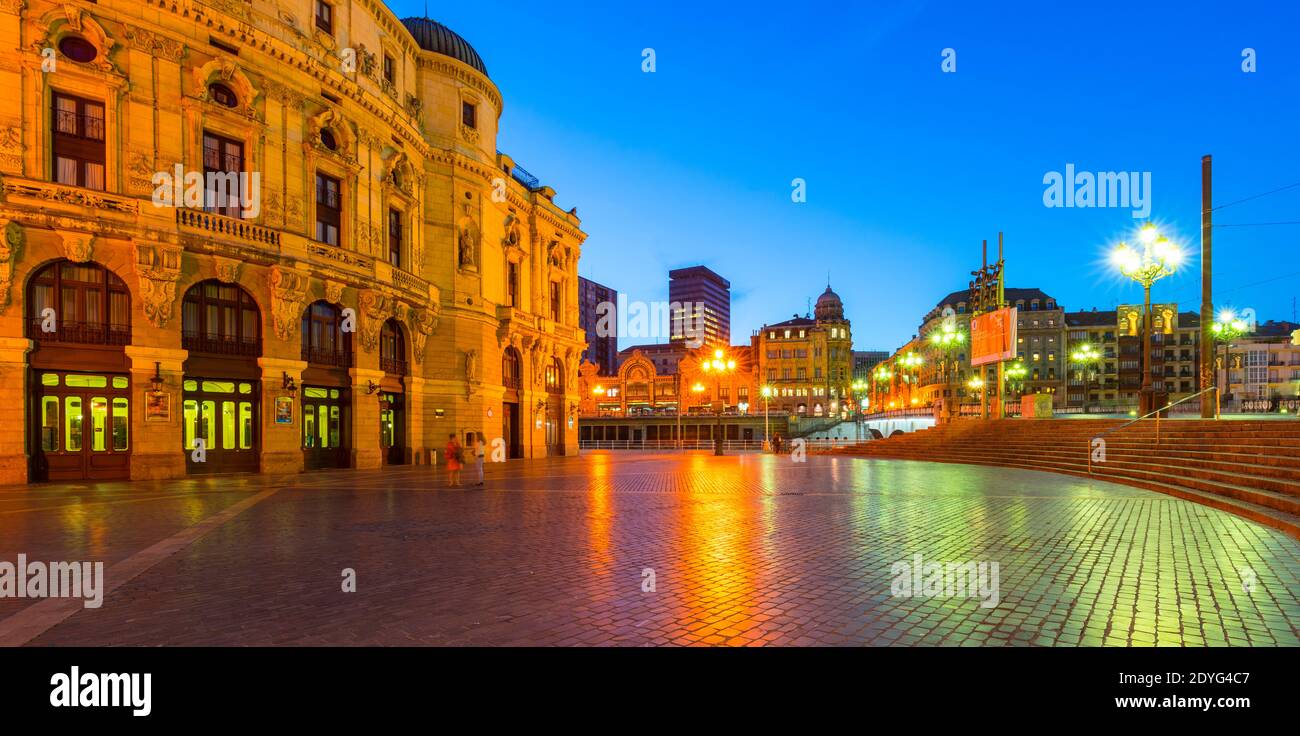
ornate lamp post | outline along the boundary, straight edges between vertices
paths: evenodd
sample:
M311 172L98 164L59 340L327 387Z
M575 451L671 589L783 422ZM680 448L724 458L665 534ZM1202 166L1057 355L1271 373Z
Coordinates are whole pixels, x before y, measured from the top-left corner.
M1153 385L1153 371L1151 351L1152 334L1151 287L1158 280L1174 273L1183 260L1183 253L1175 244L1159 234L1154 225L1148 224L1139 231L1139 237L1143 244L1142 250L1137 250L1122 242L1112 252L1112 262L1123 275L1141 284L1144 288L1143 337L1143 382L1140 394L1140 412L1143 416L1157 409Z
M1018 401L1023 391L1023 382L1028 372L1027 367L1020 361L1018 361L1006 367L1004 373L1007 383L1015 386L1015 393Z
M882 364L876 368L873 374L875 379L875 406L878 410L883 407L883 397L886 386L894 379L894 374L887 364Z
M904 380L909 382L909 389L908 393L910 405L914 405L918 402L915 397L915 385L918 379L917 376L920 366L924 364L924 359L921 355L910 351L898 361L904 370ZM910 380L907 378L910 371Z
M714 352L713 360L702 361L701 367L704 372L715 376L715 389L718 396L720 405L716 415L715 433L714 440L715 447L714 452L715 456L723 456L722 421L722 415L726 403L721 401L721 394L720 390L722 377L727 374L735 371L736 363L734 359L727 359L723 350L719 349Z
M769 402L774 390L770 386L766 385L761 388L761 394L764 400L765 433L763 443L763 450L766 452L770 450L770 433L769 410Z
M1082 367L1081 372L1083 374L1084 394L1083 406L1085 415L1087 413L1088 399L1090 391L1090 382L1089 372L1101 358L1101 354L1093 343L1085 343L1078 347L1071 357L1074 362Z
M941 367L946 394L953 394L952 401L945 397L944 412L946 416L951 417L953 413L953 405L955 401L955 393L952 389L952 381L955 367L952 355L955 349L965 344L966 340L965 334L959 330L955 323L945 322L940 328L931 333L930 342L944 352L944 359Z
M1225 386L1216 391L1216 400L1221 401L1220 397L1224 390L1230 395L1232 386L1231 377L1231 350L1233 341L1249 332L1249 323L1239 317L1231 310L1222 310L1212 326L1212 331L1215 341L1224 345L1224 362ZM1217 372L1215 378L1215 386L1219 388ZM1217 359L1218 348L1216 343L1214 359Z
M966 385L979 400L982 407L984 401L984 394L986 386L985 380L981 377L976 375L969 380Z

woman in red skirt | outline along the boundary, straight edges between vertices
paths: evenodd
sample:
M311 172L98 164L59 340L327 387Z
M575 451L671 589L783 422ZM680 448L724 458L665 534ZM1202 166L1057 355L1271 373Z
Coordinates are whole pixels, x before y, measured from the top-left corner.
M461 456L462 449L454 433L449 435L449 440L445 448L449 478L448 487L460 487L460 472L462 467Z

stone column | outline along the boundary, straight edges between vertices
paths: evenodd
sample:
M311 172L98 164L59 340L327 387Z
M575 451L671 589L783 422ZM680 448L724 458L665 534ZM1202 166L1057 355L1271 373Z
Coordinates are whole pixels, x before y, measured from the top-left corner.
M131 480L180 478L186 476L185 453L183 445L182 406L183 366L189 352L183 349L150 347L137 345L127 345L123 350L130 361L131 383L131 398L130 445L131 449L130 476ZM146 419L146 411L155 371L163 378L162 391L168 395L168 416L164 419Z
M425 464L427 460L426 449L438 447L429 435L431 428L427 427L424 416L424 405L425 379L413 376L408 376L404 379L406 390L405 398L406 403L408 460L410 464Z
M352 385L352 433L351 440L352 468L369 469L382 467L382 446L381 448L379 397L378 393L367 394L368 385L372 381L377 384L384 378L384 371L352 367L349 371Z
M9 408L6 422L0 424L0 483L24 483L29 481L29 459L26 433L31 423L28 414L31 403L28 398L28 384L29 376L27 356L34 346L33 341L19 337L2 337L0 341L0 397Z
M264 357L257 359L262 371L261 442L260 470L264 473L296 473L304 470L304 458L302 453L301 376L307 365L306 361ZM289 393L283 386L285 373L292 380L297 390L291 401L290 423L277 423L276 402L278 398L290 398Z

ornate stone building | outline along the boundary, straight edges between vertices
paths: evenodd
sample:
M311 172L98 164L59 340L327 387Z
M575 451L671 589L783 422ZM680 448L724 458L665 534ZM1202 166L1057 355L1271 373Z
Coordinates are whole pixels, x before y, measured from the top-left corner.
M751 341L759 366L758 379L773 390L770 407L796 416L826 416L848 413L847 399L851 399L854 363L850 322L845 318L843 302L829 286L817 300L812 318L795 316L783 322L764 326L753 334Z
M584 341L578 324L577 265L585 235L574 211L556 207L554 194L495 149L503 98L474 49L454 32L426 18L399 19L378 0L0 0L0 87L8 101L0 115L0 384L13 419L0 428L0 480L155 478L234 470L272 472L424 461L454 433L502 437L512 457L576 453L577 368Z

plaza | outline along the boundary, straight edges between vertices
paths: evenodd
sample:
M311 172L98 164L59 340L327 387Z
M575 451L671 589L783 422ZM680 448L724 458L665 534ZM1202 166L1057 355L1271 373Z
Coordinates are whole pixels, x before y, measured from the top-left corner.
M100 645L765 646L1267 646L1300 644L1300 541L1226 512L1137 488L1031 470L818 455L800 464L779 456L586 452L579 456L488 464L485 487L446 488L440 469L418 466L99 483L60 483L0 488L0 562L28 559L105 562L103 606L88 610L80 600L0 598L0 645ZM893 595L894 565L919 558L927 562L998 564L998 604L985 608L978 597ZM355 574L356 592L342 591L347 569Z

